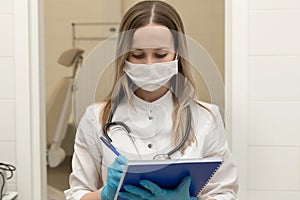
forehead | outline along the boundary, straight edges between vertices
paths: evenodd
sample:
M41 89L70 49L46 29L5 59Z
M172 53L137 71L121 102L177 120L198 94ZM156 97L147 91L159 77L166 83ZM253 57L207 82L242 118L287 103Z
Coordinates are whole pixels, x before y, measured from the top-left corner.
M131 48L134 49L144 49L148 48L161 49L174 50L174 41L173 36L171 32L167 27L158 25L147 25L149 26L142 27L137 29L134 34L132 43Z

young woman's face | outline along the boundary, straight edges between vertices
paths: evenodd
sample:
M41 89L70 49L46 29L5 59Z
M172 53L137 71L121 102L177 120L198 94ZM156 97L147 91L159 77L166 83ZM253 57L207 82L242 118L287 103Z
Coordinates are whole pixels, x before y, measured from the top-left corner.
M161 25L153 24L149 24L137 29L134 34L130 52L127 58L129 62L136 64L150 64L171 61L175 59L174 39L170 31L167 27Z

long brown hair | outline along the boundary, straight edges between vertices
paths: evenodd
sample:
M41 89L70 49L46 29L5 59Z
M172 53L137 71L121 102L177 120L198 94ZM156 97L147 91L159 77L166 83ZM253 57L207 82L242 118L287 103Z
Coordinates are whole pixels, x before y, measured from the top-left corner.
M174 145L178 145L184 136L185 134L186 127L188 116L186 107L188 106L190 101L195 98L194 81L187 60L187 50L184 27L182 20L177 12L173 7L166 3L161 1L141 1L133 6L127 11L122 20L119 28L119 32L115 65L116 65L116 71L114 84L113 88L106 98L104 107L99 117L103 128L107 121L112 110L112 105L117 105L120 100L128 93L128 80L124 79L120 85L119 81L124 75L123 66L130 50L130 46L134 32L137 29L151 23L166 26L172 33L174 40L175 49L178 54L178 75L172 78L171 83L174 105L173 112L173 126L172 141ZM181 151L182 152L196 139L192 128L189 136Z

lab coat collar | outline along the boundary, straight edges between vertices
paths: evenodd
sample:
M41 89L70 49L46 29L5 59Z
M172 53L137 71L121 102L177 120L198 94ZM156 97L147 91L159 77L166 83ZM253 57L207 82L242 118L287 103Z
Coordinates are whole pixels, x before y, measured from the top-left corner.
M162 107L167 108L173 107L172 93L170 90L160 98L155 101L151 102L146 101L140 98L133 93L131 94L133 94L131 98L132 101L134 106L139 109L146 110L148 110L158 105Z

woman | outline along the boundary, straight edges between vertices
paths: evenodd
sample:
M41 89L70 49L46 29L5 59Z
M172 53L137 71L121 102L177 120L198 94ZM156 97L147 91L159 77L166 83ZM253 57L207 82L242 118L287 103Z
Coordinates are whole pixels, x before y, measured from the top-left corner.
M222 159L223 163L217 172L198 197L189 196L189 189L190 181L189 177L184 178L175 190L167 190L149 182L141 188L128 186L125 192L119 193L119 196L125 199L196 199L211 200L236 199L237 185L237 170L228 147L222 120L217 106L195 100L194 83L187 61L186 45L182 20L174 8L162 1L143 1L136 4L127 11L121 23L117 49L116 72L114 87L104 102L89 106L79 125L76 136L74 154L72 163L73 171L70 177L70 189L65 192L67 199L94 200L98 199L109 200L114 198L126 159L152 159L168 152L170 159L217 157ZM103 134L112 139L112 144L123 154L115 159L110 151L99 141L99 136ZM108 121L117 121L124 122L131 130L130 136L123 126L106 126ZM187 139L177 152L171 151L178 146L188 132ZM186 125L190 123L190 128Z

